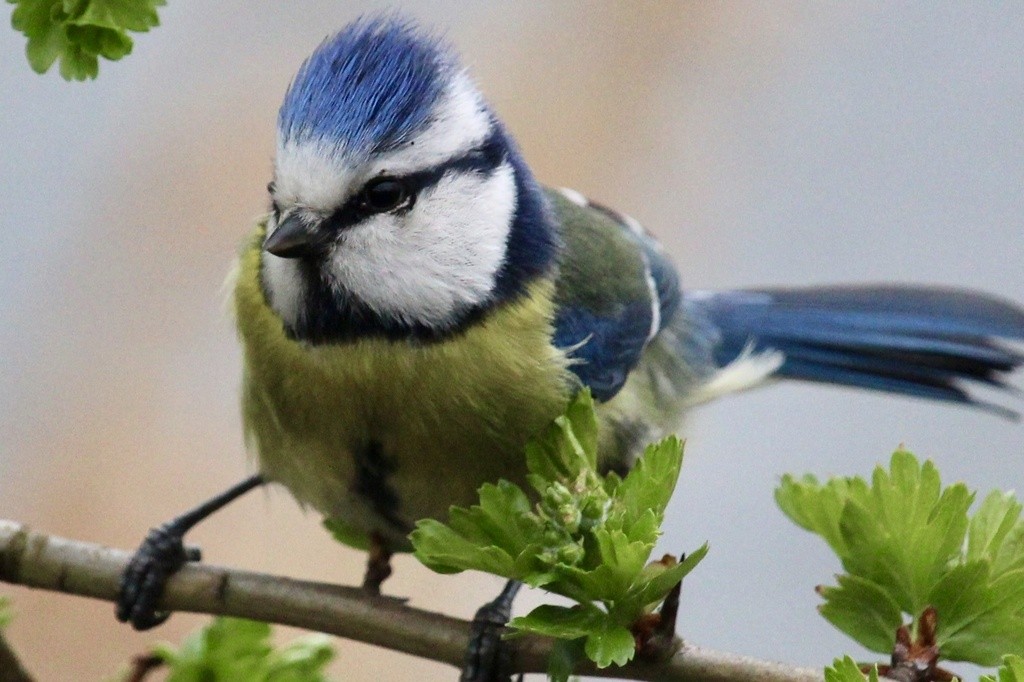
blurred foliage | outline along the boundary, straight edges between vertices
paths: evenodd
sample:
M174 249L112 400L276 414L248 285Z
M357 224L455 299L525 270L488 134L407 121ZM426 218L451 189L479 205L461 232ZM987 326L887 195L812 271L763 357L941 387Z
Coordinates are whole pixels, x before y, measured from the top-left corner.
M901 449L892 455L889 470L876 467L870 483L860 478L833 478L822 485L814 476L784 477L776 493L777 504L798 525L821 536L839 557L845 573L836 577L838 585L818 588L825 601L819 610L829 622L871 650L892 653L897 630L908 614L912 619L933 606L938 617L935 639L941 658L973 662L982 665L998 665L1004 654L1024 655L1024 523L1021 519L1021 505L1011 493L991 492L972 516L967 513L976 495L960 482L943 489L937 469L930 461L920 464L912 454ZM919 623L915 622L910 631L917 635Z
M980 678L980 682L1024 682L1024 658L1012 655L1009 655L1004 657L1002 666L997 670L995 675L985 675Z
M12 26L27 37L26 54L31 68L38 73L45 73L59 58L61 76L66 80L96 79L99 68L99 56L114 62L131 53L134 43L128 32L145 32L160 24L156 8L166 4L164 0L6 0L15 5L11 18Z
M276 649L270 641L271 627L265 623L240 619L221 617L213 620L210 624L191 634L177 650L168 643L156 646L153 653L169 666L168 682L328 682L323 670L335 655L327 635L307 635Z

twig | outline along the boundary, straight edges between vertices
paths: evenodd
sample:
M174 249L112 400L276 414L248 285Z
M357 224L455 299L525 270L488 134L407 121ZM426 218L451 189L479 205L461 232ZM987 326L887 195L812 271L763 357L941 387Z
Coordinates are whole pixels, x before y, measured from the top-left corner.
M460 667L470 633L470 622L407 606L395 599L370 595L361 589L297 580L200 564L188 564L170 580L160 606L165 609L234 616L294 626L340 636ZM0 520L0 581L113 601L117 596L119 578L130 556L127 552L38 533L18 523ZM661 663L635 661L623 668L604 669L582 666L579 674L642 680L683 680L689 682L821 682L821 671L773 663L684 644L672 658ZM544 672L552 641L535 636L511 640L517 671Z
M149 673L165 665L165 661L159 656L151 654L143 654L134 657L127 676L124 678L124 682L144 682Z
M18 658L4 637L2 632L0 632L0 682L33 682L33 678L28 673L22 666Z

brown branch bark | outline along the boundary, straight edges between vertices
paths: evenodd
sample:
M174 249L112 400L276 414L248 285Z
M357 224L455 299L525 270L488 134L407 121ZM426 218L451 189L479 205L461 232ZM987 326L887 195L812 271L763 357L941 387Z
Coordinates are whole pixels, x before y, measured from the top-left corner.
M407 606L394 599L370 595L358 588L296 580L202 564L189 564L171 579L160 606L165 609L234 616L294 626L348 638L460 667L471 627L467 621ZM131 555L127 552L35 532L16 522L0 520L0 581L111 601L116 598L120 576ZM677 680L695 682L821 682L822 671L774 663L684 644L672 658L661 663L635 661L623 668L580 668L579 674L642 680ZM523 672L545 672L551 642L538 636L511 640L517 669Z

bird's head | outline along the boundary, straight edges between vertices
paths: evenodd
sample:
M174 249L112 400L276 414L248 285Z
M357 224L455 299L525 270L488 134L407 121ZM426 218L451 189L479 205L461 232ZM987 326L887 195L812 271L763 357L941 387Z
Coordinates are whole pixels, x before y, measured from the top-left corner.
M372 333L395 337L439 337L451 332L502 301L522 293L525 282L552 267L556 240L543 196L513 144L452 52L437 40L398 19L361 19L324 41L300 68L280 108L273 180L268 187L273 208L264 245L263 283L269 302L295 337L313 342L328 342Z

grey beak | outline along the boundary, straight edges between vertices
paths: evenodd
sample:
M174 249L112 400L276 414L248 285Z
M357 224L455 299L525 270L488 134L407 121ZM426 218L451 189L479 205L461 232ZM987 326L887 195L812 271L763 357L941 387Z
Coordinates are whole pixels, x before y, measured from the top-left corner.
M263 249L271 254L284 258L299 258L311 256L321 253L325 238L316 228L308 226L297 214L293 213L285 216L275 229L265 240L263 244Z

